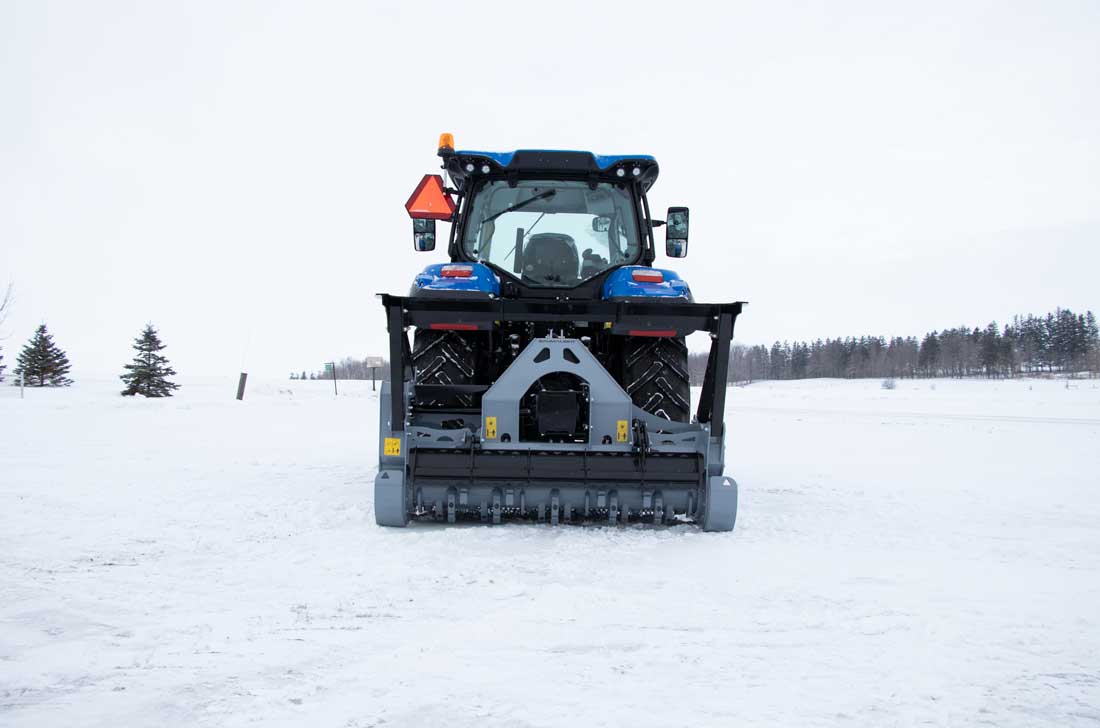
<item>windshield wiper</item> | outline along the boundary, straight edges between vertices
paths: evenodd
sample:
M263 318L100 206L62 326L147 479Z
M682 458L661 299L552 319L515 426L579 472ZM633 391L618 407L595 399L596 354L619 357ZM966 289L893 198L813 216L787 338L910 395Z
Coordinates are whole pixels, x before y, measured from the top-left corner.
M547 199L556 195L556 189L549 189L530 198L521 201L481 220L479 224L479 228L486 223L493 220L505 214L522 208L538 200Z

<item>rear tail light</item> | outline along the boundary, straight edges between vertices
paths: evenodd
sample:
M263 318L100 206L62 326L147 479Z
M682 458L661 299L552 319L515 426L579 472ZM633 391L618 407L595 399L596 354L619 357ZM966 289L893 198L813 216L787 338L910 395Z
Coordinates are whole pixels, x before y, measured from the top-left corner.
M476 324L454 323L431 323L428 327L432 330L444 330L467 331L476 331L478 328Z
M465 278L473 276L473 267L469 265L444 265L441 270L441 277L458 277Z
M675 337L677 334L676 330L666 330L648 329L646 330L629 330L628 333L630 336L641 337Z
M632 279L637 282L660 283L664 281L663 275L662 271L658 271L646 269L637 269L632 271Z

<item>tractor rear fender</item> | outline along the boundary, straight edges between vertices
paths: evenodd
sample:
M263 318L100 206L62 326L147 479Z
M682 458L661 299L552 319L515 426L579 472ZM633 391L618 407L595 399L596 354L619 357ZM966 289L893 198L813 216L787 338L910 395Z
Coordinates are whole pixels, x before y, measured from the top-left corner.
M500 279L487 265L475 262L458 262L427 265L415 278L410 291L410 296L435 297L442 295L454 294L458 297L473 295L488 298L498 297L500 293Z
M601 298L611 301L657 299L668 302L677 301L693 302L693 298L688 284L675 271L632 265L615 269L605 278L601 291Z

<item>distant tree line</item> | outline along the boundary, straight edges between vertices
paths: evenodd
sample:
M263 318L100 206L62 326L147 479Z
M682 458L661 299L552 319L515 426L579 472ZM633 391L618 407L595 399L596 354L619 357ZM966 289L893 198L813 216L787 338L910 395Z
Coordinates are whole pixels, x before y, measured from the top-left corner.
M1042 316L1017 316L1003 328L993 321L984 327L962 327L926 333L922 338L869 336L794 342L776 342L770 346L747 346L736 344L730 349L730 381L778 380L823 377L841 378L960 377L979 376L997 378L1055 373L1100 375L1100 334L1094 313L1077 314L1066 308ZM689 362L693 383L701 383L705 371L707 354L692 353Z
M335 363L335 375L338 380L370 380L372 376L371 368L367 366L367 360L350 357L346 357ZM304 370L300 372L293 372L289 375L291 380L332 380L333 372L327 369L322 369L309 372ZM382 367L375 368L375 377L379 382L389 376L389 366L388 361L384 361Z
M1090 310L1081 315L1064 308L1042 315L1017 316L1002 327L993 321L984 327L962 327L930 332L920 338L871 336L774 343L770 346L733 344L730 355L729 382L815 378L987 377L996 378L1059 373L1100 375L1100 334L1096 317ZM338 379L371 379L371 372L364 359L347 357L336 363L335 374ZM708 354L704 352L689 353L689 374L694 386L703 383ZM333 374L325 370L291 372L290 379L331 379ZM379 381L389 377L389 363L375 371Z

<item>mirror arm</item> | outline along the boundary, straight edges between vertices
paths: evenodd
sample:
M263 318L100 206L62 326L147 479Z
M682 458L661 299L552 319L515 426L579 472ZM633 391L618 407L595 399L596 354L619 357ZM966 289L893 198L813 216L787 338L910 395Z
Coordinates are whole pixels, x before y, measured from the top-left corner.
M655 220L651 220L651 226L654 227L658 227L666 225L666 221L662 220L658 220L654 219Z

